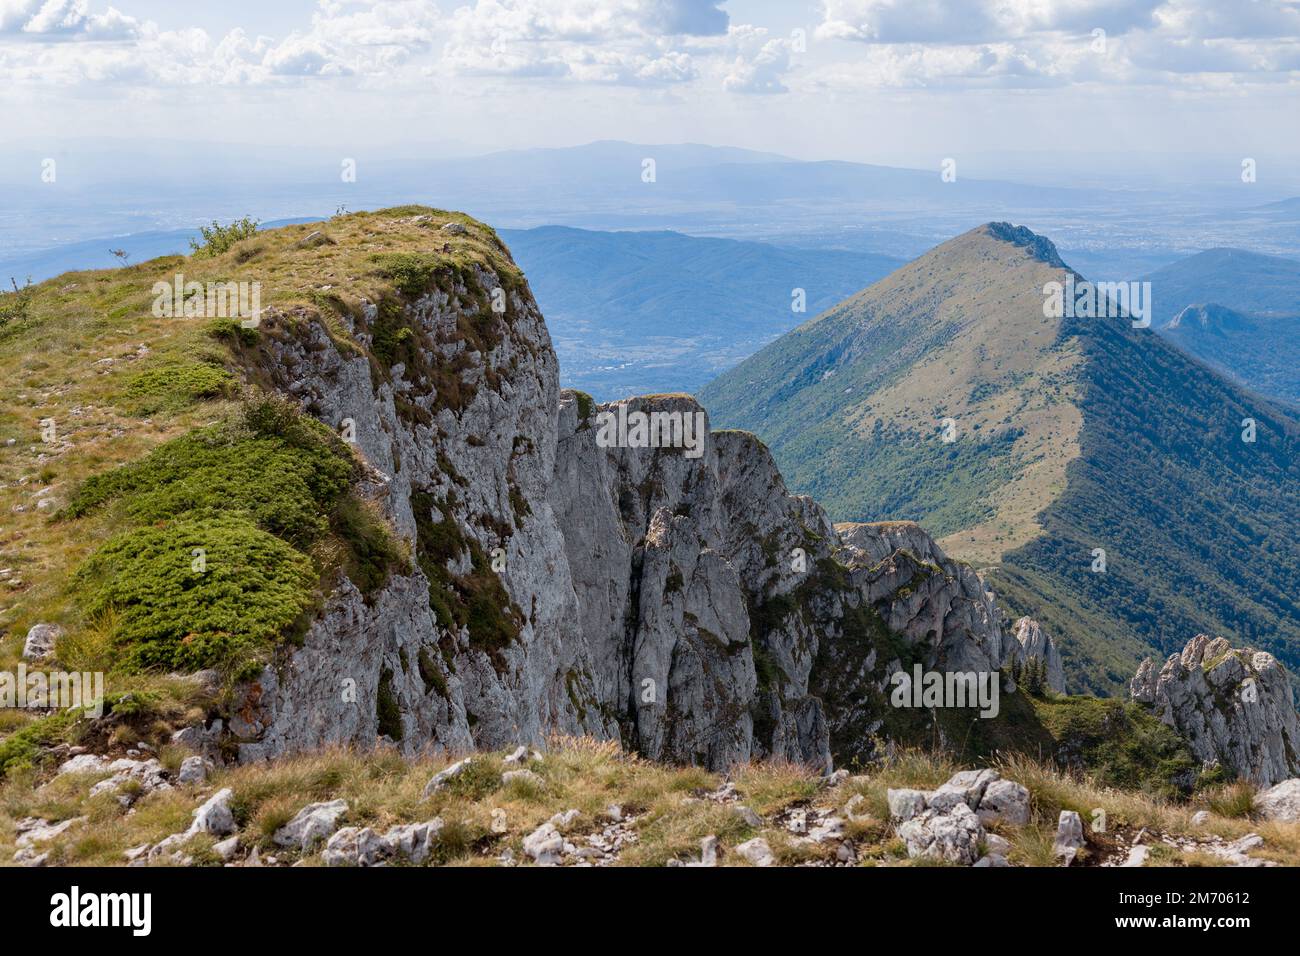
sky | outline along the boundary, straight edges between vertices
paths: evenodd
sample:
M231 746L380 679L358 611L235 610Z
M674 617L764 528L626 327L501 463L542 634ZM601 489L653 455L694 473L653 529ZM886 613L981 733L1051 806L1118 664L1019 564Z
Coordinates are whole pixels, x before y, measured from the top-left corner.
M1300 157L1300 3L1277 0L461 0L229 0L179 3L169 0L0 0L0 101L5 139L37 150L70 138L112 138L126 142L219 143L338 151L361 141L393 156L576 144L604 138L646 143L701 142L769 150L804 159L839 159L927 167L955 155L1121 153L1157 165L1162 154L1223 156L1225 175L1235 175L1237 156Z

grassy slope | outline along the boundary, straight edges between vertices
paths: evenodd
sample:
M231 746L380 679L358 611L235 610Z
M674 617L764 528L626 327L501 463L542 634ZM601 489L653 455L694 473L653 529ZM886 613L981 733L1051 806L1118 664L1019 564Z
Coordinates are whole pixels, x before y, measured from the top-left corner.
M944 544L960 556L984 563L1030 538L1037 530L1035 516L1063 486L1065 464L1076 454L1072 381L1078 355L1057 337L1057 324L1043 316L1041 287L1060 273L1022 248L975 230L947 243L787 335L700 392L717 425L755 431L768 443L791 486L818 499L837 521L918 520L937 538L963 531L963 541ZM956 420L957 441L942 442L942 419Z

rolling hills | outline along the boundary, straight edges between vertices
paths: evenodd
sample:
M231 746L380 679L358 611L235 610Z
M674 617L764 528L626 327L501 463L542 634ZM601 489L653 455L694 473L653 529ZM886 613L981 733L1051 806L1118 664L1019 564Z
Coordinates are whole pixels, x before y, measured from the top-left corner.
M951 240L781 338L705 388L700 395L718 425L752 430L768 442L791 487L821 499L836 520L912 519L925 523L951 554L979 565L1005 605L1037 618L1061 640L1068 686L1111 693L1121 689L1136 659L1153 647L1167 653L1196 632L1214 633L1272 651L1293 666L1300 658L1300 546L1292 530L1300 523L1300 424L1294 412L1240 387L1122 315L1112 318L1046 317L1044 287L1069 273L1051 242L1023 228L993 222ZM1243 441L1245 419L1253 419L1253 441Z

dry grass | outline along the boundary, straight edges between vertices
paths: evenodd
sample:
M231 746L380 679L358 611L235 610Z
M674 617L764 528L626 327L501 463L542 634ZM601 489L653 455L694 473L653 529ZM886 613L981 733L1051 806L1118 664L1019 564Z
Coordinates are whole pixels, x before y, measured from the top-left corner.
M657 866L700 859L700 841L710 835L719 838L722 865L747 865L733 848L756 836L765 838L781 866L833 862L835 846L813 844L788 831L784 821L793 808L842 816L859 866L934 865L924 860L910 860L889 822L885 794L890 787L934 788L958 769L942 758L913 751L900 752L888 764L829 788L806 768L776 761L739 767L730 777L740 803L719 802L715 797L727 778L697 768L663 766L621 752L615 743L556 736L540 759L526 761L541 782L501 784L505 753L480 753L448 787L426 799L422 794L428 779L460 755L412 759L391 751L329 750L263 764L218 769L203 787L179 787L142 796L128 814L109 793L91 799L87 792L104 774L67 775L48 780L32 772L14 773L0 787L0 861L13 857L17 821L30 816L56 821L86 817L50 845L53 863L77 865L122 865L126 849L156 842L187 827L194 808L219 787L230 787L242 845L293 863L300 857L273 845L272 834L306 804L341 798L349 803L343 824L386 828L439 817L445 822L432 863L442 865L497 865L505 850L523 862L523 838L558 813L577 809L577 818L564 828L565 838L581 847L587 835L609 826L608 807L618 805L633 835L617 862L625 866ZM1096 847L1108 844L1114 831L1146 827L1152 835L1150 866L1222 866L1222 859L1199 849L1183 850L1160 843L1157 835L1238 838L1253 829L1267 841L1254 855L1286 865L1300 865L1300 826L1214 815L1205 827L1191 827L1193 807L1172 805L1144 796L1101 789L1021 759L1003 764L1003 775L1024 783L1031 791L1035 815L1028 826L992 828L1011 842L1010 861L1023 866L1055 866L1052 844L1059 809L1078 809ZM198 864L218 863L206 838L188 847ZM762 816L759 826L749 825L737 808L743 804ZM1105 812L1107 833L1093 832L1097 809ZM506 832L493 832L493 812L504 813ZM302 858L303 865L320 865L319 853ZM178 762L180 751L166 754L167 761Z

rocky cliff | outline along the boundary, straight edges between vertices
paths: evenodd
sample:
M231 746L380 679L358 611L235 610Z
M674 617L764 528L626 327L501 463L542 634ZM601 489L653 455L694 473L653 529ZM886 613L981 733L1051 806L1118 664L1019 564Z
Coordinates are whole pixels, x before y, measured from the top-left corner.
M1297 717L1290 682L1285 668L1269 653L1235 649L1224 639L1198 635L1178 654L1171 655L1161 667L1151 657L1143 661L1130 685L1131 696L1138 702L1152 706L1160 719L1182 736L1195 756L1206 762L1218 762L1235 774L1265 788L1300 774L1300 721Z
M335 348L325 324L309 312L265 320L258 348L246 354L258 377L334 428L346 423L373 476L369 491L410 547L414 562L369 596L342 578L303 640L238 692L229 726L246 761L333 743L366 744L386 735L407 750L488 748L539 741L553 731L615 739L650 757L722 767L770 754L829 768L833 760L869 754L884 716L884 682L905 662L962 670L996 670L1016 644L1002 632L992 598L972 570L949 560L920 528L910 524L862 525L836 530L815 502L789 493L765 446L747 432L709 432L703 409L688 396L652 396L606 406L558 388L558 369L544 321L503 246L490 236L492 253L340 317L357 351ZM603 415L671 415L704 422L699 449L599 441Z

